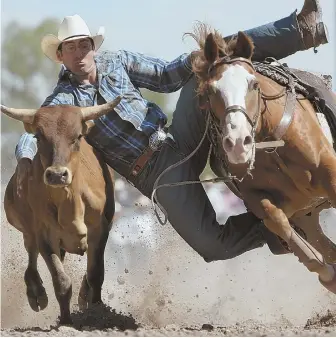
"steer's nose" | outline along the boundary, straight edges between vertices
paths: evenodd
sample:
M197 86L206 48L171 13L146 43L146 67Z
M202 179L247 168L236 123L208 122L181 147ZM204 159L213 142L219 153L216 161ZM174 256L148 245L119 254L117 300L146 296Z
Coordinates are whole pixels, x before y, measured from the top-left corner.
M66 167L50 167L45 170L44 178L45 184L53 186L62 186L67 185L71 183L71 174L68 168Z

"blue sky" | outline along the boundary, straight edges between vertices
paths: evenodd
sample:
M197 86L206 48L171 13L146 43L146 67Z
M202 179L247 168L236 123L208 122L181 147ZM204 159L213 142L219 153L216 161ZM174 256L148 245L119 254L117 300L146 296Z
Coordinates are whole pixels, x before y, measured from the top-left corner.
M229 0L143 0L139 1L129 0L114 1L110 0L98 0L94 1L82 0L60 0L56 1L36 0L25 1L19 0L2 0L2 27L12 20L17 20L23 25L34 25L48 17L54 17L61 21L65 15L79 14L86 20L92 32L96 32L100 26L105 26L106 38L102 48L111 50L124 49L144 53L170 60L182 53L191 51L197 45L189 38L182 41L183 33L191 31L194 23L198 20L207 22L225 35L231 34L241 30L248 29L287 16L296 9L301 10L304 0L283 0L279 1L261 0ZM336 15L335 0L320 0L324 13L324 20L329 29L330 43L319 48L319 52L315 55L313 50L298 53L285 59L290 66L333 75L333 86L336 90L336 46L335 21Z

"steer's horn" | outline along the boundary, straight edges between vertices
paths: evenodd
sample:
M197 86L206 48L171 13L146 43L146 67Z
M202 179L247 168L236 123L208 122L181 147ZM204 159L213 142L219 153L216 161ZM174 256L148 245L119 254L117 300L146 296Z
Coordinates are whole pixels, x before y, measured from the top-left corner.
M1 112L7 115L12 118L28 124L32 124L34 120L34 116L37 111L37 109L24 109L10 108L3 105L0 105L1 109Z
M119 104L121 100L121 96L118 96L117 98L112 101L102 105L89 107L81 108L82 116L83 114L83 119L84 121L93 120L111 111L112 110Z

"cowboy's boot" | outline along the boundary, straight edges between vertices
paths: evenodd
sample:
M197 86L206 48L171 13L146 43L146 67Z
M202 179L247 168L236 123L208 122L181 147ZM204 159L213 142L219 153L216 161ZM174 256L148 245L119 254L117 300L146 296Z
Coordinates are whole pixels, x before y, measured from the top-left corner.
M303 7L301 11L297 16L297 17L302 38L303 46L307 49L314 47L314 52L317 53L316 47L322 44L328 43L328 31L327 26L323 23L322 18L322 10L318 0L305 0Z

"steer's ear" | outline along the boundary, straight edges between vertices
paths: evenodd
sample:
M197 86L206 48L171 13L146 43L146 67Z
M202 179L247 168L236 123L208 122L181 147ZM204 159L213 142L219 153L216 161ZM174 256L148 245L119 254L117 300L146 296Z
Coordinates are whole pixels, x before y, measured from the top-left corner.
M32 134L35 134L36 132L34 125L35 124L31 124L23 123L25 131Z
M91 120L84 122L83 133L83 135L87 135L90 131L93 126L95 125L93 121Z

